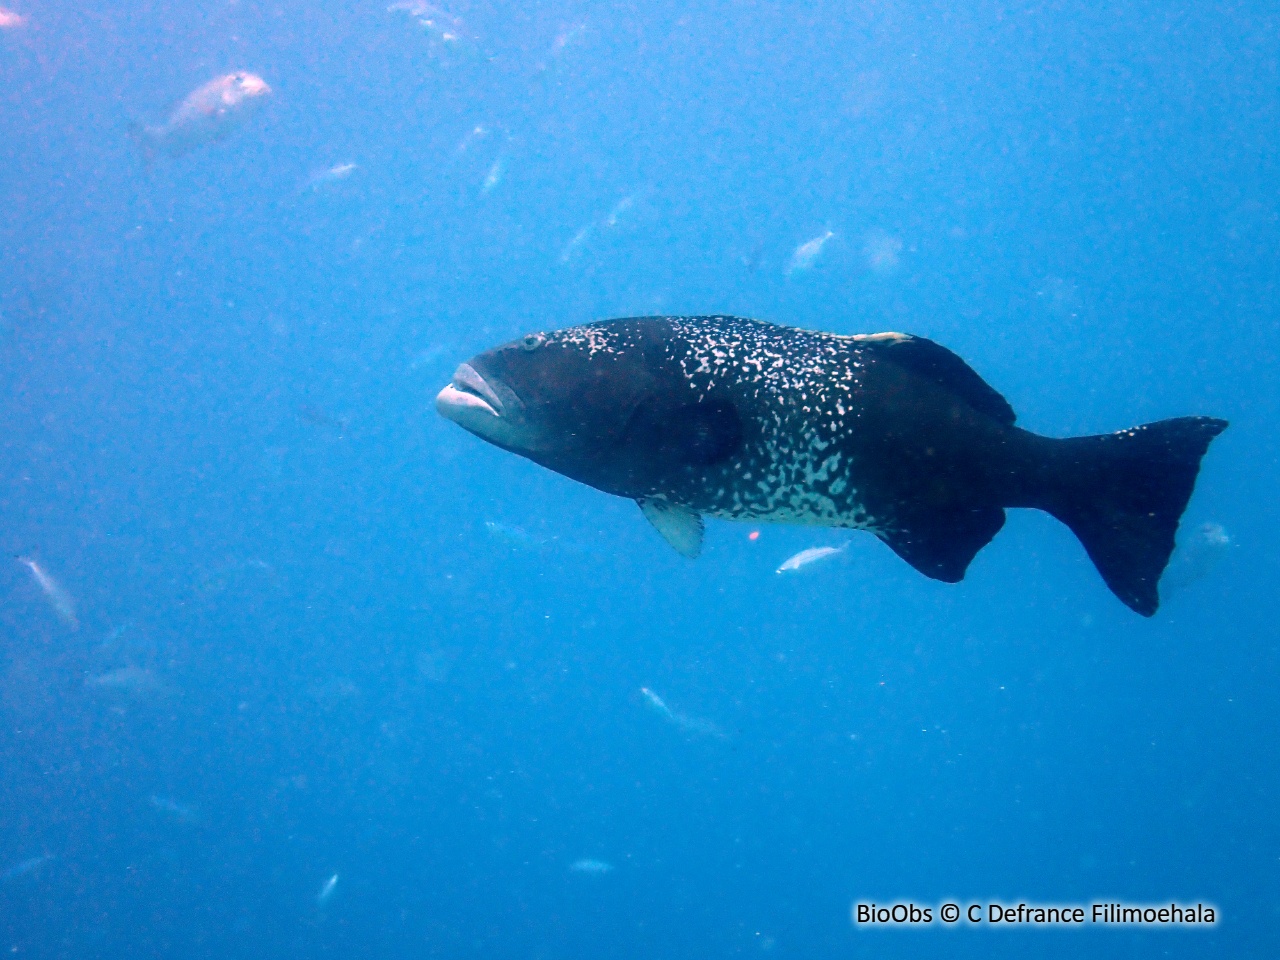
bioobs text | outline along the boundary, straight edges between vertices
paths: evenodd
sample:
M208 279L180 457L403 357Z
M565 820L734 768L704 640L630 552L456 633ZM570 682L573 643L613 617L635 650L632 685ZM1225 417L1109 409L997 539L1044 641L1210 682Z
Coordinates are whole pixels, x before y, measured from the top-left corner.
M931 924L934 919L932 907L917 905L913 903L898 903L886 906L873 903L855 903L853 910L853 919L856 924Z

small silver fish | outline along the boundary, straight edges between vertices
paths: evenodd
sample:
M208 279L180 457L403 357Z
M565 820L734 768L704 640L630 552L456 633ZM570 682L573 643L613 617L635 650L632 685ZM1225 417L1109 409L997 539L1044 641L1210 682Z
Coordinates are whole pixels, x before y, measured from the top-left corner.
M259 75L241 71L215 78L187 95L162 124L154 125L134 124L129 131L149 158L160 152L176 157L225 138L233 127L242 121L252 108L273 91Z
M74 600L64 587L33 559L26 557L17 557L18 562L27 567L59 619L72 630L77 630L79 626Z
M828 559L842 552L847 548L848 543L839 547L818 547L805 549L785 560L775 572L779 574L785 573L798 572L808 567L812 564Z
M817 259L821 254L825 245L834 235L833 231L827 230L823 234L800 245L795 249L786 271L788 275L797 272L807 271L812 268Z
M668 720L674 722L675 718L672 712L659 695L647 687L642 687L640 691L652 709Z
M29 858L0 871L0 882L9 882L31 874L48 862L54 859L54 854L46 854Z
M318 905L323 906L332 897L339 879L339 875L335 873L324 882L317 896L316 901Z
M169 689L155 674L145 668L129 665L85 678L85 687L92 689L120 692L138 696L167 693Z
M506 165L504 157L500 155L494 161L488 172L481 189L481 194L485 196L500 184L505 174Z
M572 872L593 877L602 877L614 870L613 865L605 861L592 858L581 858L571 863L568 869Z
M167 796L153 794L148 797L148 802L152 808L176 821L183 823L196 823L198 817L194 809Z
M304 191L317 192L333 184L348 178L359 168L355 162L346 162L337 164L313 174L308 178L303 188Z

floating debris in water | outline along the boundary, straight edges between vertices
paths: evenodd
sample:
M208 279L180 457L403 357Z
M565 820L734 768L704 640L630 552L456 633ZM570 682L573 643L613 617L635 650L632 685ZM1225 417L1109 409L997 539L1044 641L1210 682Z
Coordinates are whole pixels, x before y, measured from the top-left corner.
M812 268L829 240L834 237L834 231L828 230L825 233L798 246L793 253L788 265L786 272L789 275L793 273L807 271Z
M843 552L848 547L848 543L838 547L823 546L805 549L791 556L780 565L775 572L779 574L797 572L805 569L815 563L829 559Z
M17 557L18 562L27 567L55 613L62 622L73 631L79 629L79 622L76 614L75 603L68 591L34 559L27 557Z
M574 873L597 878L605 876L615 869L613 865L605 861L592 858L581 858L570 864L569 870Z
M318 906L324 906L333 895L340 876L336 873L325 880L321 887L317 896L316 901Z

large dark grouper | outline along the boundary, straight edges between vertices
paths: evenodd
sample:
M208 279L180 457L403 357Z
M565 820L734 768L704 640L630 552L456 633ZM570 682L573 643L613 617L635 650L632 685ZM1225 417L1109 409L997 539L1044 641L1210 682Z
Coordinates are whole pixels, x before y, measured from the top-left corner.
M1101 436L1053 440L1019 429L1010 404L953 353L926 339L895 333L849 336L807 331L732 317L653 317L610 321L536 334L479 355L461 366L437 398L438 412L485 440L605 492L632 499L672 547L690 558L700 553L704 514L735 520L778 521L870 530L921 573L946 582L959 582L976 553L1000 530L1008 507L1043 509L1073 529L1111 590L1130 608L1149 617L1158 607L1157 586L1207 447L1228 423L1205 417L1176 418Z

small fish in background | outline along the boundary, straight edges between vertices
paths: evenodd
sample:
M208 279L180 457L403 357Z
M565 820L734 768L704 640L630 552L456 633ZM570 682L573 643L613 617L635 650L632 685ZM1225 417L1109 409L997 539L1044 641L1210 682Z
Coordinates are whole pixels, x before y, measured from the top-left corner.
M0 872L0 883L6 883L32 875L47 863L55 859L54 854L46 854L32 857L12 865Z
M1227 555L1234 542L1224 527L1217 522L1205 522L1180 539L1159 586L1166 595L1181 590L1209 576Z
M540 72L548 71L560 63L568 50L577 45L586 32L586 24L581 22L561 27L553 41L546 58L538 63L536 69Z
M601 878L615 870L614 866L606 861L592 858L580 858L569 865L570 872L594 878Z
M647 687L642 687L640 691L645 698L648 705L656 712L666 720L674 722L674 715L659 695Z
M386 10L391 13L403 13L415 22L428 37L428 54L443 61L446 65L454 55L480 54L473 39L467 36L464 22L458 17L441 8L420 0L406 0L391 5Z
M637 195L633 194L624 197L614 206L604 220L604 226L609 229L617 229L630 210L635 206Z
M131 626L131 621L125 621L119 625L112 628L103 638L99 645L99 650L108 650L114 647L124 636Z
M337 163L328 168L313 173L305 182L300 191L314 193L319 192L351 177L359 168L357 164L353 162Z
M594 224L588 224L580 229L563 248L558 261L562 264L568 264L579 256L585 249L594 231Z
M485 532L492 538L513 550L522 551L536 551L546 546L546 542L534 536L521 528L507 525L494 521L484 521Z
M8 30L17 29L25 25L26 21L24 17L12 10L0 6L0 30Z
M487 138L491 132L489 128L482 124L477 124L462 138L455 149L455 153L460 156L468 152L475 146Z
M176 822L185 823L194 823L198 821L198 816L194 809L168 796L153 794L148 797L148 804L155 810Z
M728 739L715 723L672 710L657 693L647 687L642 687L640 691L649 707L665 720L685 732L720 739Z
M889 274L900 266L903 244L900 239L879 230L873 230L865 236L863 244L863 254L868 267L873 271L880 274Z
M482 196L488 195L493 190L501 183L505 175L506 167L506 160L504 155L500 154L493 162L485 178L480 191Z
M830 559L847 549L848 542L839 547L824 546L805 549L791 556L780 565L775 572L779 574L800 572L819 562Z
M79 626L74 600L66 589L34 559L27 557L16 557L17 561L27 567L57 616L70 630L78 630Z
M316 898L317 905L323 907L332 897L334 893L340 876L336 873L325 880L320 889Z
M350 418L331 414L316 406L308 404L304 404L299 407L297 411L298 418L313 426L333 430L341 434L350 426Z
M225 139L272 90L260 76L243 70L215 78L188 94L163 122L156 125L132 124L129 131L149 161L159 152L175 158L199 148Z
M87 677L83 683L87 689L127 694L132 696L143 697L168 693L170 689L150 670L132 665L128 665Z
M835 236L834 231L828 230L821 235L799 245L793 253L786 270L787 275L810 270L821 254L827 242Z

